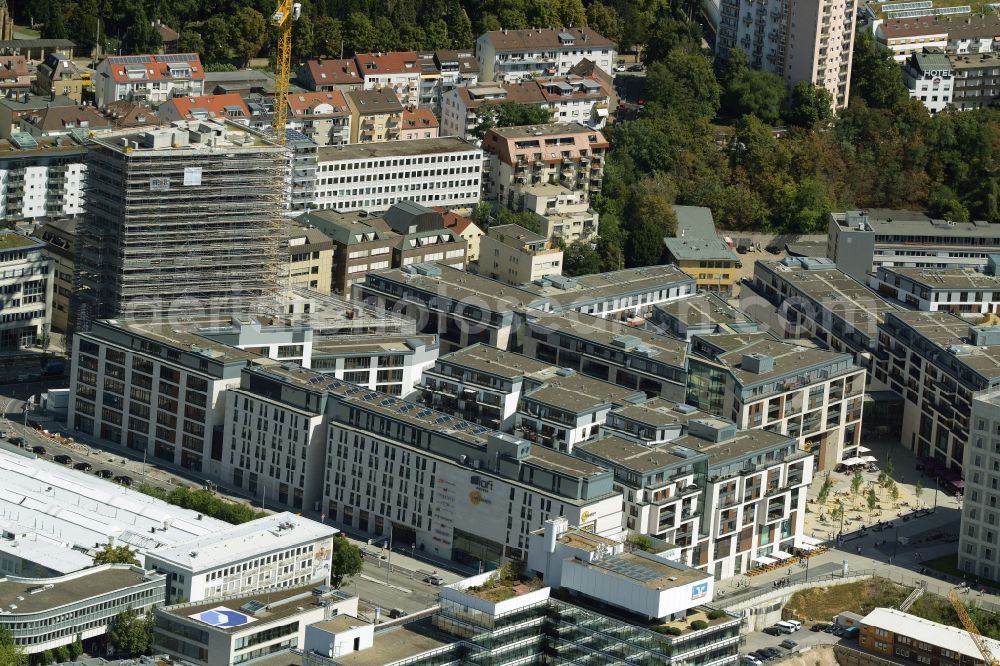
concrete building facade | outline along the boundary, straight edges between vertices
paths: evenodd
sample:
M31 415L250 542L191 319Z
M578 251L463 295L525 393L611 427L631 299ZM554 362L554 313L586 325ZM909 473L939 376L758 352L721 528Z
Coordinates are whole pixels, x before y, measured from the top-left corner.
M514 285L518 285L530 282L552 275L561 276L563 252L549 242L546 236L534 233L516 224L492 226L480 242L480 250L479 273L492 279Z
M475 56L479 64L481 81L493 81L514 82L526 78L564 75L583 59L588 59L606 72L610 73L616 60L617 44L588 28L532 28L515 30L504 29L485 33L476 39Z
M44 243L36 239L10 231L2 231L0 235L0 350L17 350L47 343L51 327L53 311L54 261L48 254Z

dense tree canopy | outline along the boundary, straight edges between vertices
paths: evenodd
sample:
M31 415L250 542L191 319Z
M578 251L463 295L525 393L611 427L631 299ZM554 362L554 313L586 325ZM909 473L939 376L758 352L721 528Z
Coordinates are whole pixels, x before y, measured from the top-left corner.
M140 615L134 610L130 608L117 614L108 624L107 639L114 646L116 653L125 654L132 656L147 655L151 653L153 620L151 614Z
M333 543L331 573L330 584L334 587L340 587L344 578L361 573L363 566L363 558L359 548L345 538L334 538Z
M126 545L118 546L114 546L109 544L95 554L94 561L95 565L106 564L129 564L138 565L139 561L135 556L135 551Z

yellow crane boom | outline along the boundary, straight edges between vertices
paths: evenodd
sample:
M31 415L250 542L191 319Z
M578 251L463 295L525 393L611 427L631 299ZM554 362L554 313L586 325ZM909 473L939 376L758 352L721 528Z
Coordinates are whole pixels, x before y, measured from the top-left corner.
M275 131L278 143L284 145L286 140L287 108L287 100L290 76L291 44L292 24L299 18L301 11L301 4L290 0L283 0L271 17L271 23L278 28L278 35L275 70L275 84L274 111L272 125Z
M984 661L987 666L998 666L998 661L985 642L977 627L968 614L965 608L954 589L948 592L948 598L955 610L962 624L974 642L983 657Z

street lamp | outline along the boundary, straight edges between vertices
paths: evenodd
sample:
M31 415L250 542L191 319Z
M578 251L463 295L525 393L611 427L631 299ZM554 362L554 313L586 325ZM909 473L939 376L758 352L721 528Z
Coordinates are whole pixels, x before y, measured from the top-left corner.
M390 520L389 527L389 539L388 543L387 564L386 582L386 586L390 586L391 560L392 539L393 533L393 524Z
M937 475L934 478L935 487L934 496L934 507L931 513L936 513L938 498L939 481Z

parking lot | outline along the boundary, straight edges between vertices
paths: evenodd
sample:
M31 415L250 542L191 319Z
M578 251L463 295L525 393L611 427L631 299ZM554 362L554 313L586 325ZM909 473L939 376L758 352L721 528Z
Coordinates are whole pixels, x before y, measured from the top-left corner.
M832 633L811 630L811 625L806 625L791 634L780 633L776 636L763 632L753 632L742 635L740 652L741 656L753 656L763 663L768 663L778 661L805 648L820 645L832 645L846 639ZM794 641L795 645L791 647L781 647L782 642L788 640ZM759 651L770 651L771 656L765 657ZM744 664L753 664L748 660L744 660Z

